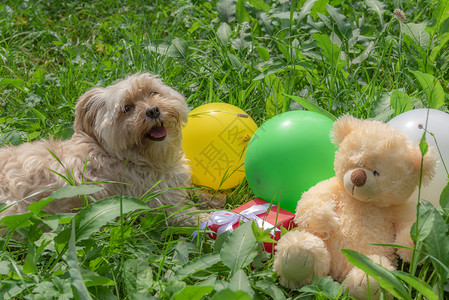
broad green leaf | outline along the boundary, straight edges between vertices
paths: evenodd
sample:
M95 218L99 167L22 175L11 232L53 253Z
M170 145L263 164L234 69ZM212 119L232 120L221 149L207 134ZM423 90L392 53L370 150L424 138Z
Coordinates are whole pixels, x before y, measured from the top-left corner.
M365 49L356 57L352 60L352 64L359 64L368 58L371 53L374 49L375 44L371 41L372 42L369 42Z
M329 18L325 15L320 13L317 13L318 17L322 22L320 22L320 24L322 23L323 24L331 30L333 31L334 29L333 25ZM329 4L326 4L326 8L327 6Z
M264 61L268 61L270 58L269 52L268 51L265 47L261 46L257 46L256 49L258 53L260 58Z
M41 68L40 68L35 71L34 71L32 75L34 80L39 83L44 80L45 70Z
M8 136L9 140L10 141L12 145L16 146L22 143L22 136L20 132L13 130L15 131L10 132Z
M329 14L336 24L339 31L344 35L342 36L348 37L352 31L351 26L347 19L344 15L339 13L337 8L334 7L327 3L326 7Z
M266 101L266 109L267 113L270 118L276 115L287 111L289 102L285 100L285 98L283 94L284 90L281 80L274 74L270 74L264 77L264 82L268 88L269 95Z
M276 94L272 94L267 98L266 105L266 109L268 117L270 118L275 116L286 111L286 107L285 98L282 94L278 93L274 93Z
M249 0L250 5L251 5L255 8L259 10L261 10L265 12L265 13L269 13L271 8L270 5L263 0Z
M368 9L374 11L379 17L380 23L382 24L384 23L383 16L383 15L385 11L385 5L384 3L377 0L365 0Z
M429 33L427 33L425 29L426 27L426 22L423 22L418 24L412 23L407 23L403 26L401 26L401 30L403 34L409 36L415 44L421 47L425 51L429 45L430 41L430 37Z
M33 214L34 213L31 212L23 214L7 216L3 217L0 221L5 225L12 231L16 229L28 226L31 224L29 220L33 215Z
M12 282L8 284L1 284L0 287L0 294L3 298L1 299L20 299L19 297L15 297L18 295L23 291L30 288L36 284L32 283L26 284L15 283Z
M231 300L229 299L236 300L249 300L253 299L251 296L246 293L242 291L233 291L228 288L226 288L221 290L217 293L210 299L215 300Z
M222 22L230 23L235 20L236 8L236 0L219 0L217 3L217 11L219 18Z
M443 190L440 196L440 202L439 200L440 206L444 209L445 209L449 210L449 182Z
M167 51L167 55L173 58L186 58L188 54L188 45L186 41L181 38L177 38L173 39Z
M380 121L386 122L391 119L391 118L394 113L394 109L391 108L390 100L391 96L391 92L389 92L382 94L381 97L376 98L374 103L373 103L369 112L369 117Z
M184 290L187 285L184 281L180 281L175 279L170 279L165 290L165 298L168 299L173 299L175 295L179 294L180 293Z
M419 146L422 156L424 156L428 151L428 144L426 140L426 133L424 132L420 141Z
M428 31L432 34L437 33L440 28L440 27L444 21L448 18L449 18L449 0L443 0L439 1L437 6L433 9L433 14L432 18L434 22L433 26L427 28Z
M267 69L262 72L257 76L253 79L256 81L261 80L265 78L271 74L275 74L280 72L284 70L289 67L291 68L291 65L288 65L284 63L279 63L281 64L276 64L271 66ZM268 83L269 85L269 82L265 82Z
M418 218L412 226L411 231L411 237L414 242L421 242L427 238L430 233L433 229L435 221L435 213L434 208L429 202L421 200L419 205Z
M217 276L216 275L212 275L203 281L199 282L196 283L197 286L211 286L215 287L216 285L217 280ZM216 289L215 289L216 291L218 290Z
M25 262L23 266L23 273L26 274L30 273L35 274L36 272L36 247L29 239L27 242L28 246L28 250Z
M413 276L408 273L407 273L397 270L398 271L393 271L393 274L401 279L417 290L417 291L427 299L430 300L438 300L438 296L434 293L431 287L423 280L419 278Z
M435 67L431 60L428 57L424 50L423 49L419 51L421 55L420 57L414 56L413 57L416 62L418 65L418 69L424 73L433 74L435 73ZM406 37L406 38L410 39L407 37Z
M52 229L54 230L57 229L58 225L62 224L66 224L70 223L72 218L75 214L76 213L68 213L64 214L54 214L41 220L46 224Z
M23 80L19 79L18 79L0 78L0 86L12 86L25 93L27 93L27 92L22 86Z
M54 275L49 281L45 281L39 282L33 290L33 299L40 300L50 299L67 300L74 299L74 295L72 291L71 283L70 282L70 278L66 278L62 279Z
M231 27L226 23L222 23L217 30L217 35L223 45L226 45L228 42L230 38L231 34Z
M231 269L231 274L235 274L237 270L243 268L251 263L258 252L258 244L252 230L251 222L247 222L240 225L237 229L233 231L223 245L220 252L221 261L227 266Z
M308 286L304 286L299 289L300 292L313 294L314 295L318 298L321 296L324 296L322 292L317 286L313 285L306 285Z
M284 294L280 288L273 282L256 280L255 283L255 287L274 299L279 300L285 300L286 298Z
M431 53L429 57L433 63L435 61L440 53L442 49L445 49L445 45L449 42L449 32L445 32L440 38L438 42L438 45L432 48Z
M444 104L445 98L445 94L443 88L438 80L433 75L425 73L418 71L410 71L417 79L426 95L429 104L429 108L439 109Z
M318 13L325 14L327 13L327 7L326 7L329 2L329 0L317 0L314 4L311 12L310 14L315 20L318 16Z
M337 119L336 116L325 110L313 103L307 100L297 96L290 95L284 94L286 96L290 98L298 103L308 110L311 111L319 113L329 118L334 121Z
M386 290L395 297L401 299L412 299L409 295L407 291L402 282L397 279L392 273L380 265L375 263L366 256L354 250L350 249L342 249L341 251L351 264L360 269L372 277L378 282L380 286Z
M314 33L313 35L313 39L317 42L317 46L321 49L322 55L326 58L325 62L330 65L339 68L345 65L345 61L341 60L340 55L341 55L341 51L338 45L332 43L329 36L326 34L322 34Z
M246 2L243 0L237 0L236 7L236 16L239 23L248 22L250 21L250 16L246 9L244 2Z
M236 38L231 39L231 43L233 48L239 51L241 51L247 48L252 45L251 34L251 29L247 22L241 25L241 26L238 37Z
M175 295L172 299L177 300L199 300L203 298L205 296L209 294L214 290L214 286L200 286L194 285L196 286L191 286L187 285L181 292Z
M298 22L311 13L315 3L318 0L306 0L304 4L302 6L298 15ZM316 17L316 12L315 15L314 17Z
M41 200L37 202L34 202L27 207L27 209L37 214L41 212L43 208L51 202L57 199L72 198L79 196L85 195L89 195L97 192L103 190L103 188L95 185L81 185L77 186L68 186L62 187L55 191L51 193L49 197ZM80 206L82 203L80 199Z
M211 254L206 254L198 257L186 264L176 271L175 276L176 279L181 280L184 278L194 274L196 272L201 270L205 270L220 262L221 261L220 254L218 253L209 253Z
M189 33L191 34L197 30L197 29L202 27L205 25L200 21L196 21L196 22L192 24L190 28L188 30Z
M185 264L189 262L189 257L191 253L192 248L190 243L185 243L187 242L182 240L178 242L177 242L175 247L174 249L175 253L173 255L173 261L181 262L181 263Z
M307 26L310 27L310 32L320 32L324 30L324 26L325 26L324 22L317 21L315 22L313 17L310 15L308 16L307 17ZM324 16L324 15L318 12L317 15L320 19L321 17L319 16ZM305 51L304 53L306 53Z
M86 287L97 286L107 286L114 285L118 284L114 281L108 278L102 276L86 274L82 276L83 278L84 284L85 282Z
M103 190L103 188L95 185L88 185L84 184L86 185L72 186L68 186L62 187L55 191L50 194L49 198L61 199L66 198L71 198L82 195L88 195Z
M430 259L431 259L436 270L442 281L446 281L448 277L447 267L442 266L449 266L449 240L447 236L448 227L444 219L432 205L428 203L431 207L432 214L434 215L433 228L427 236L423 241L423 244L425 248L425 252L431 256Z
M139 259L129 259L125 261L124 266L122 278L123 283L128 294L131 295L137 293L147 294L150 290L153 284L153 277L152 270L146 261Z
M243 64L240 61L236 56L230 53L227 53L229 60L230 63L232 67L238 70L241 70L243 68Z
M75 218L76 222L76 240L77 242L90 237L90 235L98 231L109 222L120 216L120 198L122 198L122 205L123 203L122 211L124 214L139 209L148 209L147 204L140 200L135 198L123 196L124 197L117 196L113 196L95 202L86 207L76 214Z
M391 106L394 110L394 116L396 116L402 113L413 109L413 108L410 97L406 94L398 90L396 90L391 93L390 100L390 104Z
M75 219L72 219L72 226L71 233L68 246L67 255L67 263L71 280L72 287L74 288L75 298L78 299L85 299L87 300L92 299L83 280L78 264L77 258L75 237L76 233Z
M0 261L0 275L6 275L11 272L14 268L11 263L10 261Z
M252 297L254 296L254 292L252 288L251 287L248 277L244 271L240 269L241 270L237 270L231 279L229 284L229 288L234 291L243 291Z
M331 277L329 276L324 276L326 277L321 277L318 282L317 285L325 296L329 299L338 299L338 295L341 293L342 289L341 285L337 282Z

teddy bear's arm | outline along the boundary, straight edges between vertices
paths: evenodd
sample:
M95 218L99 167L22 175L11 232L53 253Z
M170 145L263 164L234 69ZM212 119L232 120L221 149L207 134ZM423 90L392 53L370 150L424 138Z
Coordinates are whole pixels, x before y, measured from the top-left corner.
M331 179L320 182L308 191L304 193L299 202L296 210L295 221L297 223L298 227L325 239L329 237L330 233L334 232L339 227L339 219L335 210L336 208L336 201L338 193L338 184L335 178L331 178Z
M416 203L410 200L405 203L392 207L393 217L395 224L396 231L395 244L413 248L414 244L410 236L410 230L412 226L416 219ZM397 252L400 257L406 262L410 262L412 255L412 250L398 248Z

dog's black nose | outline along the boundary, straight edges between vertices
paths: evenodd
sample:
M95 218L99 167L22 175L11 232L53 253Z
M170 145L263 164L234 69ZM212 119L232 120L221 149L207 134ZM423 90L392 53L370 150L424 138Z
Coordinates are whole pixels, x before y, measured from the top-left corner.
M160 114L160 109L156 106L152 106L148 108L147 107L146 113L147 117L152 118L150 119L155 119L159 118Z

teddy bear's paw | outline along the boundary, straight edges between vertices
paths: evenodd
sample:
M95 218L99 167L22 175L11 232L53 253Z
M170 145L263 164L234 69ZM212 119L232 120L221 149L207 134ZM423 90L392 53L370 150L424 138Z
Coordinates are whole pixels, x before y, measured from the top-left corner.
M308 279L311 275L313 271L314 259L312 255L309 251L305 250L294 249L290 249L290 251L285 252L282 258L281 265L282 273L287 280L297 282L302 282Z
M347 277L345 282L345 286L349 291L349 295L359 300L370 299L380 299L382 293L379 284L371 277L369 277L369 287L368 285L368 281L366 273L356 267L352 268Z
M330 234L338 229L340 225L340 220L335 210L335 203L331 201L324 202L317 198L315 200L313 193L305 194L299 203L295 219L298 226L319 237L325 239L329 238Z
M330 266L330 258L323 241L317 237L307 232L295 230L289 232L281 238L276 248L277 251L274 263L274 271L280 275L280 280L283 285L292 288L297 288L309 283L314 273L320 277L328 274Z

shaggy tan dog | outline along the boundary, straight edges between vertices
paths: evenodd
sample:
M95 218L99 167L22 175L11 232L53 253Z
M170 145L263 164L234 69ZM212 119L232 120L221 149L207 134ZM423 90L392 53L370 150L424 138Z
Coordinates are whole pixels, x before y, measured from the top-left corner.
M159 78L146 73L133 75L109 87L91 89L79 98L75 108L76 112L73 137L66 141L45 140L0 149L0 202L14 205L2 213L0 217L27 212L26 208L30 203L49 195L51 191L68 184L52 170L65 175L64 167L72 173L77 184L88 182L108 182L101 185L105 189L93 195L96 199L119 194L137 197L141 197L158 182L157 189L189 187L190 183L190 171L182 149L182 126L187 120L188 109L184 97L173 89L165 85ZM156 207L162 205L176 205L185 203L188 199L186 189L177 189L164 192L156 199L149 201L149 206ZM82 203L79 198L52 201L44 210L50 213L70 212L72 209L81 207ZM201 222L208 218L208 214L203 213L188 219L185 223L193 224L199 217ZM61 160L63 166L51 155L50 151Z

